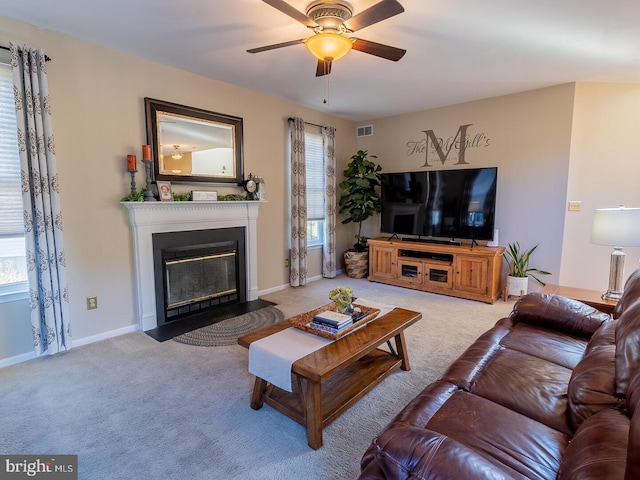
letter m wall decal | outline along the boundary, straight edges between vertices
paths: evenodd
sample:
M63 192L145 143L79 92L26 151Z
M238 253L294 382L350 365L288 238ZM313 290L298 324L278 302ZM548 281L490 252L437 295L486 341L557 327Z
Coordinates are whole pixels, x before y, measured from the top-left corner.
M455 146L458 153L458 160L455 165L469 164L465 160L467 132L468 127L474 124L468 124L466 125L461 125L456 134L450 141L444 142L436 136L433 130L427 130L423 131L427 137L427 143L430 141L442 164L444 165L453 147ZM429 150L428 145L425 151L425 163L421 167L430 167L428 155L429 155ZM446 152L442 149L446 147Z

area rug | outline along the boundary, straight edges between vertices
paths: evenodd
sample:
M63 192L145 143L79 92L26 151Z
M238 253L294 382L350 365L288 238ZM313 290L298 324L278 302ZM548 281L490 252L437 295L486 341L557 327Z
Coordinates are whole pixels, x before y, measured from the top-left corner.
M217 323L174 337L175 341L189 345L209 347L216 346L236 345L238 337L266 326L284 320L284 314L278 309L272 306L269 306L264 308L235 317L221 321Z

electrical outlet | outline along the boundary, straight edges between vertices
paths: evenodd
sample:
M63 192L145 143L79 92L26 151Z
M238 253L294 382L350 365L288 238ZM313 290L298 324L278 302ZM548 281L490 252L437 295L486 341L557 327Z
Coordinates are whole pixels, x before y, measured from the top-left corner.
M86 298L87 308L89 310L98 309L98 303L97 296L89 296Z
M569 206L568 210L571 211L581 211L581 201L569 201Z
M285 268L289 268L290 264L289 263L289 259L285 259L285 260L284 264Z

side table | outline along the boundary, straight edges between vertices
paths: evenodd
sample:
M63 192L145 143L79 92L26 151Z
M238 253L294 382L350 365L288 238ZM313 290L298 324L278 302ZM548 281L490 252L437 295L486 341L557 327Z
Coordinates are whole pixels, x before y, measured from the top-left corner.
M612 313L618 301L606 300L602 298L602 292L594 290L556 285L548 284L539 291L542 293L546 293L558 295L580 301L606 313Z

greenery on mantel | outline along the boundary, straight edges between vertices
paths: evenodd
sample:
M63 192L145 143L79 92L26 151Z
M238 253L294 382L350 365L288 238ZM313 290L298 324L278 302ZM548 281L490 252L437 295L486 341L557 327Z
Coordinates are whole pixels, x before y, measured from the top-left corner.
M181 194L173 193L173 197L174 201L191 201L192 197L191 193L185 194Z
M236 194L218 195L218 201L245 201L254 200L250 194L242 195ZM119 201L123 202L143 202L146 192L146 188L142 188L140 191L136 191L124 197ZM182 194L173 193L173 200L177 202L190 201L192 200L192 193Z
M251 201L255 200L252 196L252 194L247 193L249 194L244 195L236 194L218 195L218 201Z
M142 202L144 201L144 197L146 193L146 189L144 188L139 191L135 191L126 196L121 199L121 202Z

